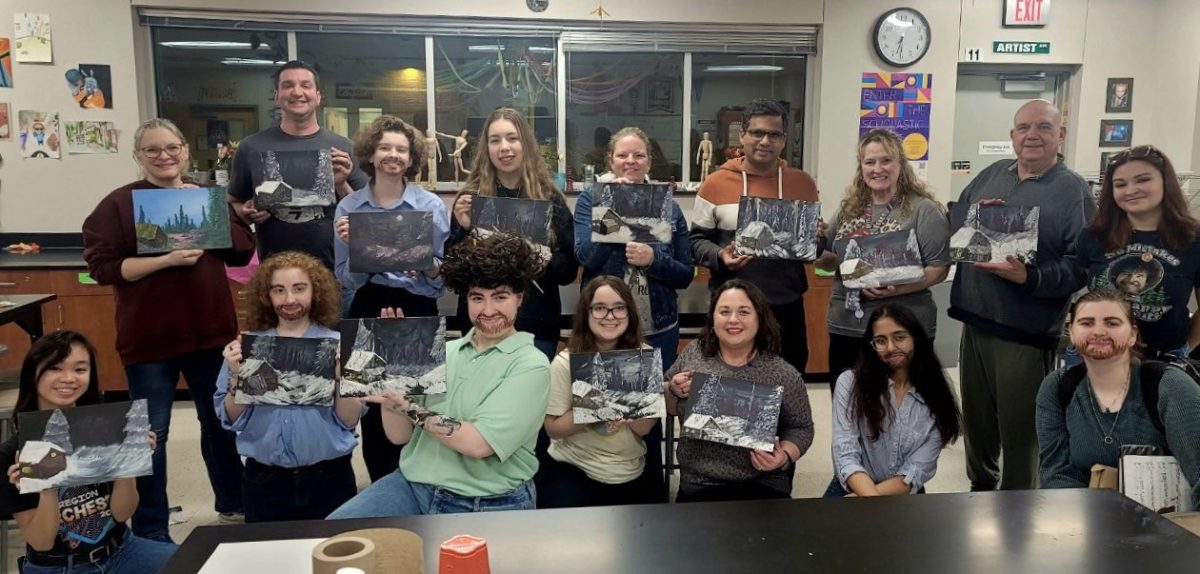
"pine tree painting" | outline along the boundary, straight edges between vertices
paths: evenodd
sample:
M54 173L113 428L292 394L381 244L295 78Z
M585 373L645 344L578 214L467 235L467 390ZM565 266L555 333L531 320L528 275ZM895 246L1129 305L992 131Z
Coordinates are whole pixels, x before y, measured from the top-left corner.
M43 436L43 441L51 443L57 446L65 452L70 453L74 450L70 436L70 428L67 420L61 409L55 409L51 415L47 423L45 432Z
M226 201L226 191L222 188L174 188L133 190L133 202L138 215L135 224L138 254L166 252L181 249L217 249L228 248L232 245Z

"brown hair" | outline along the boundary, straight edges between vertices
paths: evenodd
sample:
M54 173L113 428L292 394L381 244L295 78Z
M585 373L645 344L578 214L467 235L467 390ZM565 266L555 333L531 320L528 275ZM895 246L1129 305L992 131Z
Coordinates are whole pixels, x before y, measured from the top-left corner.
M900 139L896 133L887 129L877 128L869 131L861 137L858 143L855 173L851 185L846 189L845 196L840 207L841 212L840 219L844 221L860 217L872 200L871 191L863 178L861 163L864 157L866 147L872 143L879 143L893 159L899 162L900 168L897 181L895 198L899 198L899 212L902 217L908 217L911 213L914 205L921 198L930 200L944 212L944 206L934 198L923 181L916 176L912 166L904 155Z
M610 275L601 275L592 279L584 285L574 311L571 334L567 344L567 350L572 353L589 352L598 351L595 336L589 326L590 307L596 292L601 287L607 286L617 293L626 306L628 323L625 331L616 343L615 349L639 349L646 343L640 328L640 317L632 292L622 279Z
M375 175L375 167L371 160L384 133L399 133L405 136L409 143L409 165L404 175L410 176L420 169L421 160L424 155L424 138L422 133L414 127L396 116L384 115L377 118L370 124L359 129L354 139L354 154L358 159L360 168L374 181Z
M1111 289L1101 289L1088 292L1081 296L1071 305L1068 317L1068 328L1073 325L1077 312L1085 303L1110 302L1115 303L1121 308L1125 318L1133 330L1138 336L1136 343L1129 349L1132 359L1139 359L1143 357L1145 349L1140 336L1140 331L1129 300L1121 292Z
M724 292L735 289L743 290L750 300L758 318L758 330L755 337L754 346L756 351L779 354L781 342L781 331L764 293L756 285L740 279L733 279L727 281L718 287L711 297L710 304L704 325L699 336L700 348L704 356L711 357L717 356L719 349L719 341L715 333L714 318L718 300Z
M528 242L518 236L502 232L496 232L483 238L473 235L452 248L447 254L441 270L446 286L459 294L466 294L472 286L491 289L506 285L518 293L524 293L536 278L543 264L541 258ZM557 285L545 285L546 288L557 288Z
M1174 250L1184 250L1200 232L1200 222L1190 214L1188 203L1172 163L1161 151L1149 144L1125 150L1114 155L1105 167L1096 213L1088 227L1088 231L1101 238L1106 251L1113 251L1129 244L1132 236L1132 226L1126 214L1115 202L1112 179L1115 169L1131 161L1144 161L1158 169L1163 181L1162 215L1157 230L1165 247Z
M312 290L312 305L309 315L310 320L329 329L338 329L341 316L341 292L339 284L333 274L317 259L310 255L295 251L286 251L271 256L260 264L247 286L249 296L247 312L247 327L251 330L262 330L277 327L279 320L270 301L271 280L274 272L287 269L298 269L308 275Z
M621 129L610 138L607 149L607 159L609 163L609 169L612 170L612 166L615 149L615 144L620 140L629 136L634 136L640 139L645 145L646 150L648 171L654 157L651 150L652 146L650 139L642 129L634 126L628 126Z
M554 184L541 156L534 131L526 118L517 110L510 108L499 108L491 113L485 121L482 132L478 137L475 156L472 162L472 169L463 187L462 193L473 193L485 196L494 196L497 180L495 166L491 163L488 145L488 132L492 124L499 120L506 120L512 123L518 132L522 148L522 170L521 197L548 201L556 194L565 201L560 190Z

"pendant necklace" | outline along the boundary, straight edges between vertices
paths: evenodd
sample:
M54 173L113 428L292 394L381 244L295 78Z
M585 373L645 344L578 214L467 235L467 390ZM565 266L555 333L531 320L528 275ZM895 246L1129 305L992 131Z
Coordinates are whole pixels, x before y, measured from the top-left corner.
M1110 426L1108 432L1105 432L1099 416L1099 411L1101 408L1099 397L1095 395L1095 391L1092 387L1091 389L1094 400L1093 409L1093 414L1099 430L1103 437L1103 442L1107 445L1113 445L1115 442L1114 435L1115 428L1119 421L1120 415L1123 411L1123 409L1117 411L1113 422ZM1113 406L1119 400L1127 394L1129 388L1131 375L1127 374L1124 392L1117 399L1112 402ZM1111 412L1110 408L1107 412Z

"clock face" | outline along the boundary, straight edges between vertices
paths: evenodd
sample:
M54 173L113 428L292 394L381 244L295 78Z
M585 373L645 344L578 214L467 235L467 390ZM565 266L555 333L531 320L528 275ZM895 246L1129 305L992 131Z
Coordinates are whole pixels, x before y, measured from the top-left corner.
M886 13L876 22L873 39L876 52L880 58L892 65L901 67L910 65L921 59L928 50L931 37L931 30L927 20L920 12L910 8L898 8Z
M549 0L526 0L527 6L532 12L539 13L544 11L548 8Z

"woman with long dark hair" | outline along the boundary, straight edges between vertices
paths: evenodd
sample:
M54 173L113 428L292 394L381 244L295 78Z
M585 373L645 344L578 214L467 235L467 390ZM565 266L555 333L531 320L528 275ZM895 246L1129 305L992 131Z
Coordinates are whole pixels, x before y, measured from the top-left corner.
M853 370L844 372L839 378L834 399L832 450L835 474L824 496L875 496L923 492L924 484L934 476L940 451L960 435L961 414L932 342L914 313L903 305L885 303L872 313L861 341L858 361Z

